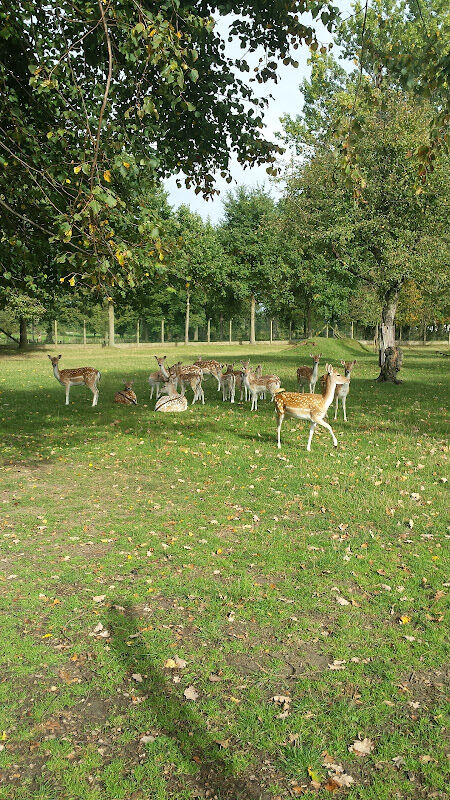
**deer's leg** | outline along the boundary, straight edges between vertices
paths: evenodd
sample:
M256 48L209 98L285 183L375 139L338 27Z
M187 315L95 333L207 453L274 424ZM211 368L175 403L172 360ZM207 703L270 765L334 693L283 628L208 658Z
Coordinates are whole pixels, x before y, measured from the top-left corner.
M345 395L342 401L343 408L344 420L345 421L347 422L346 409L346 398Z
M156 384L156 399L158 399L160 395L160 384L158 381Z
M65 403L66 405L70 405L69 404L70 384L71 383L67 384L66 383L65 392L66 399Z
M154 385L152 384L150 384L150 400L152 400L153 396L154 389Z
M97 386L94 386L93 390L93 401L92 406L97 406L99 393Z
M334 446L337 447L338 443L333 431L329 423L322 419L317 418L316 422L330 431L333 441Z
M284 418L284 414L278 412L277 417L277 443L278 449L281 449L281 443L280 436L282 423Z
M307 447L307 451L310 451L311 447L311 442L312 438L316 425L316 423L312 421L310 425L309 437L308 440Z
M338 410L338 406L339 398L340 397L336 396L335 407L335 411L334 420L338 419L337 418Z

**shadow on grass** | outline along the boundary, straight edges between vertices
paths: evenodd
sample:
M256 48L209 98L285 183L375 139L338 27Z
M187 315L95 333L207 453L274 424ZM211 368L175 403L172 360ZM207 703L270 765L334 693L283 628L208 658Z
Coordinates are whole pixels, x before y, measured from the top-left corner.
M138 673L143 677L140 687L147 697L144 708L149 710L149 728L156 727L160 733L171 739L185 760L192 761L198 765L198 772L193 775L180 775L178 780L197 789L207 792L206 796L220 800L265 800L270 796L244 777L233 777L231 759L212 738L200 713L192 702L183 699L181 689L170 684L163 672L152 663L151 655L140 637L138 623L133 610L130 606L117 606L109 611L108 626L111 636L110 645L115 655L130 675Z

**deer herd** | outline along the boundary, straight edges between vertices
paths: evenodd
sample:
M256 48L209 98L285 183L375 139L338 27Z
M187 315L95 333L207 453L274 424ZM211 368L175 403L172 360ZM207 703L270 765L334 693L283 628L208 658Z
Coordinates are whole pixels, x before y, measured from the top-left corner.
M321 394L315 394L321 354L311 354L313 367L303 365L297 368L298 392L291 392L281 388L280 378L274 374L262 374L261 364L251 369L249 360L241 361L241 367L235 370L233 363L224 365L218 361L199 359L191 365L183 365L180 361L169 367L166 363L167 356L155 357L158 369L149 375L150 400L155 395L155 412L174 413L186 411L188 406L186 391L189 387L193 392L192 405L198 401L204 404L205 400L202 382L206 375L212 376L217 382L217 390L222 393L222 401L234 403L237 390L239 393L239 401L250 401L252 411L258 409L258 398L269 396L274 403L277 417L277 445L281 447L280 433L284 417L309 420L310 426L307 448L309 452L313 433L318 424L330 432L335 448L337 441L331 426L325 419L330 406L334 401L335 407L334 419L337 419L339 400L341 400L344 421L347 421L346 400L349 393L351 374L357 361L340 361L344 369L344 376L327 363L324 374L320 379ZM55 378L65 387L66 401L68 406L71 386L86 385L93 393L92 405L96 407L99 394L98 386L101 376L100 371L91 367L59 370L60 355L53 357L49 355ZM132 388L133 382L127 380L123 389L115 393L114 402L126 405L137 405L137 397Z

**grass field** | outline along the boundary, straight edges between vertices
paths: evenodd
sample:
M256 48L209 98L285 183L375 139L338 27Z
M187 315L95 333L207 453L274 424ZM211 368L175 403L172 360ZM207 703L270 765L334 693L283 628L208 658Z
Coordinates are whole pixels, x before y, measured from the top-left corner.
M447 602L445 491L448 450L445 410L449 387L446 360L428 349L406 351L402 386L378 385L375 354L352 341L320 340L325 360L357 359L347 406L349 423L331 421L340 445L334 452L328 431L315 432L311 453L306 452L308 423L284 422L281 452L276 449L274 405L266 400L253 415L246 404L222 404L213 379L206 379L206 406L195 405L182 415L154 414L145 379L156 363L148 347L112 350L64 347L61 368L89 365L102 369L99 405L93 409L88 389L72 388L70 407L64 405L64 390L55 380L45 351L1 355L0 394L2 481L0 593L2 620L0 691L0 799L11 800L246 800L337 795L353 799L444 798L447 792L445 610ZM295 389L295 367L309 362L310 347L259 348L199 346L169 351L169 360L219 356L221 360L248 357L281 376L284 388ZM134 377L138 407L114 406L113 395L125 378ZM333 764L343 768L347 788L338 788ZM368 752L360 755L349 749L358 738Z

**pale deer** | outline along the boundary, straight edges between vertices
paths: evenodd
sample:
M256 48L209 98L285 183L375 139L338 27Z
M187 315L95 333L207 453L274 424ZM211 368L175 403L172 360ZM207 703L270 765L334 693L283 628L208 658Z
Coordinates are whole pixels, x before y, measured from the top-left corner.
M309 393L314 393L318 375L318 365L322 355L321 353L317 355L310 354L313 361L313 367L302 366L297 369L297 376L298 386L304 391L305 386L309 388Z
M218 392L221 388L221 384L220 377L222 373L222 365L217 361L213 359L209 360L203 360L201 355L198 360L193 365L201 369L204 375L209 374L213 376L217 380L218 384Z
M133 381L129 381L125 383L123 390L117 392L114 397L114 402L127 405L137 405L137 398L135 393L132 389Z
M227 368L225 373L221 373L220 377L220 381L222 390L223 400L224 402L229 399L231 403L235 403L235 396L236 380L235 375L233 369L234 364L227 364Z
M155 412L168 413L174 413L186 411L188 404L183 392L179 394L177 391L178 378L174 372L166 382L165 386L168 396L161 396L157 401L155 407Z
M310 452L312 437L317 424L321 425L330 431L334 446L337 447L337 440L331 427L324 419L328 409L333 401L334 393L336 386L345 384L349 382L349 378L345 377L334 371L332 365L326 364L327 375L326 388L324 395L316 395L312 393L297 393L280 390L275 395L275 404L277 416L277 438L278 448L281 448L280 433L283 420L285 416L309 420L310 428L307 449Z
M281 386L280 379L275 375L256 377L248 367L244 367L243 371L244 377L244 385L246 386L251 399L251 410L257 410L258 395L264 395L267 391L272 395L272 399Z
M335 405L335 413L334 418L336 421L337 418L339 399L341 399L344 421L347 421L346 408L346 399L349 393L350 387L351 373L357 362L354 360L350 362L342 361L340 362L344 367L344 375L349 379L348 383L336 386L334 395Z
M156 399L158 399L160 392L160 387L169 376L169 374L165 365L166 356L162 357L155 356L155 358L159 367L159 371L150 373L148 380L150 389L150 400L152 399L154 391L156 390Z
M55 357L48 355L52 364L54 376L65 388L66 405L69 405L70 386L85 385L92 391L93 399L92 406L97 406L99 391L97 385L101 377L100 371L91 367L84 367L72 369L67 369L59 370L58 363L62 356L61 354Z

